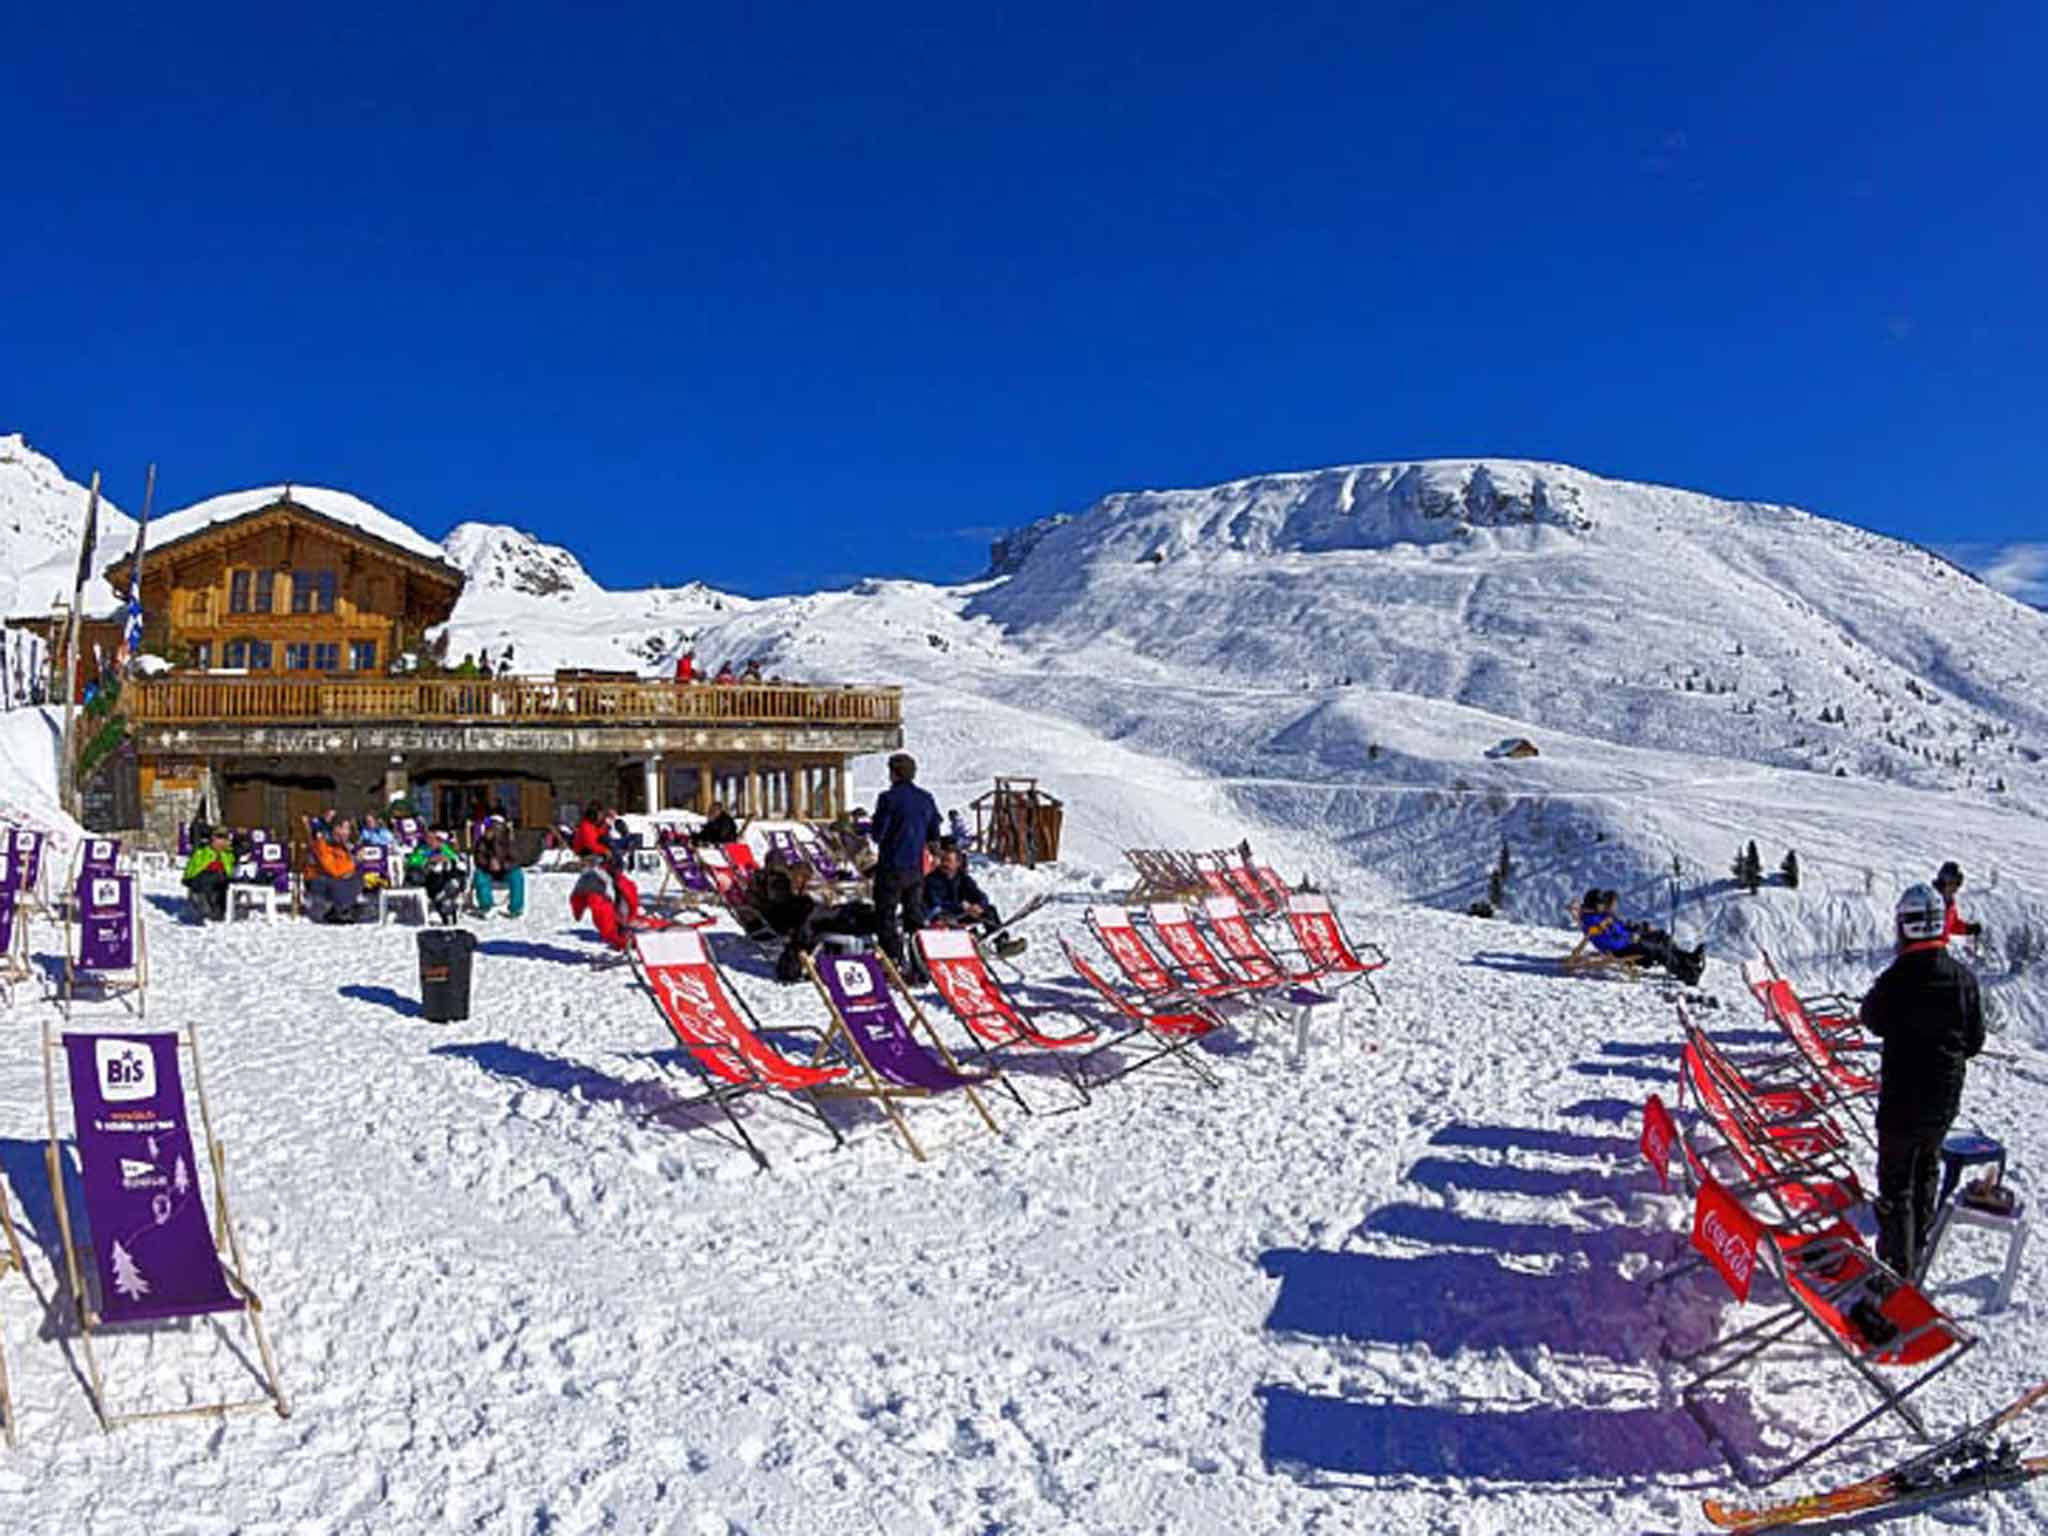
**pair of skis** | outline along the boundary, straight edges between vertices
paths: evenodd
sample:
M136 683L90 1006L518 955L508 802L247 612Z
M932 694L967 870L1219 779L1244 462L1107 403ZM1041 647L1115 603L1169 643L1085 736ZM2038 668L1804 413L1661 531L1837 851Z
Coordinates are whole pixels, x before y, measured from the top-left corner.
M2025 1457L2000 1433L2023 1414L2048 1399L2048 1382L2041 1383L1987 1418L1969 1426L1922 1453L1882 1473L1829 1491L1806 1495L1771 1506L1740 1508L1712 1499L1704 1500L1704 1516L1718 1529L1746 1532L1771 1530L1812 1521L1880 1511L1893 1512L1946 1499L2014 1487L2048 1475L2048 1455Z

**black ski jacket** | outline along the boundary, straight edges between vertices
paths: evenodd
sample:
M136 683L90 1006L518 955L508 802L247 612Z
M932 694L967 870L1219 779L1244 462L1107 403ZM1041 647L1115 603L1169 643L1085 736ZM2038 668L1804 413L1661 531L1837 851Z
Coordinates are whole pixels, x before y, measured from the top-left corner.
M1981 1052L1985 1036L1980 990L1974 974L1939 945L1915 945L1902 952L1872 986L1860 1008L1863 1025L1883 1041L1877 1123L1882 1129L1925 1132L1947 1127L1959 1111L1967 1060Z

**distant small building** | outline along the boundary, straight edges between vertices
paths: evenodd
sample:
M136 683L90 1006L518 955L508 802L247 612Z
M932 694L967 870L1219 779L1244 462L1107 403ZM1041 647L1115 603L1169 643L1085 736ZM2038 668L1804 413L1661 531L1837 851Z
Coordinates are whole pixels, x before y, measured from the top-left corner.
M1487 749L1484 755L1490 759L1522 759L1538 757L1540 753L1536 745L1526 738L1507 738Z

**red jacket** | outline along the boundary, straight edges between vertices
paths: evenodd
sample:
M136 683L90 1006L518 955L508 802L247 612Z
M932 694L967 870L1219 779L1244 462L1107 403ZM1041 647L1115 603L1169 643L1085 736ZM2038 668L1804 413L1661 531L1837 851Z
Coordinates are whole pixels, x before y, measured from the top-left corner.
M580 856L592 855L601 857L610 851L604 841L606 828L586 817L578 823L572 841L572 851Z
M694 681L694 655L686 652L675 662L674 681L681 683L688 683Z
M1945 915L1943 937L1944 941L1951 938L1969 935L1974 931L1975 925L1968 923L1962 918L1957 902L1950 898L1945 900Z

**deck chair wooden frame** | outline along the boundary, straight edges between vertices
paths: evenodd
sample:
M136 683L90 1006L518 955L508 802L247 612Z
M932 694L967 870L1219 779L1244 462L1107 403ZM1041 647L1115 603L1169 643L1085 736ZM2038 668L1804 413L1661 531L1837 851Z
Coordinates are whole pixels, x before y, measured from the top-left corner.
M1571 902L1566 909L1571 926L1578 934L1577 942L1561 962L1561 968L1568 975L1585 976L1612 975L1626 982L1641 981L1646 969L1638 959L1601 950L1593 941L1592 933L1583 927L1583 909L1579 902Z
M194 1149L211 1173L213 1192L212 1240L224 1277L242 1304L238 1309L257 1350L264 1396L177 1407L118 1412L112 1405L94 1345L94 1331L103 1324L85 1280L66 1189L66 1162L61 1131L59 1077L69 1077L62 1044L53 1037L46 1017L42 1039L47 1127L46 1167L64 1255L63 1281L72 1304L94 1410L106 1432L131 1423L195 1417L219 1417L267 1408L288 1419L291 1411L264 1323L265 1307L251 1281L234 1219L227 1180L225 1145L215 1133L196 1027L190 1022L174 1031L178 1052L192 1064L187 1096L199 1107L198 1131L205 1147ZM72 1098L67 1091L61 1098L68 1109ZM111 1028L103 1032L116 1036L126 1031Z
M9 1274L18 1274L27 1281L27 1267L5 1190L0 1188L0 1282L4 1282ZM16 1413L12 1398L7 1363L4 1330L0 1330L0 1430L9 1449L19 1444Z
M29 913L25 899L17 888L7 892L6 933L0 936L0 996L10 1010L14 1003L16 986L35 979L36 971L28 948ZM12 846L0 847L0 880L12 885L14 874Z
M851 1027L819 971L814 953L805 950L800 956L804 969L825 1006L831 1023L822 1034L814 1064L823 1065L827 1056L839 1047L865 1086L835 1085L817 1090L822 1096L858 1098L876 1102L915 1161L928 1162L928 1154L913 1132L898 1102L937 1101L942 1094L887 1077L878 1069L855 1029ZM956 1090L963 1093L991 1135L1000 1138L1003 1132L967 1074L933 1027L888 956L878 951L869 954L827 957L834 961L876 962L887 987L911 1008L909 1017L897 1016L914 1044L928 1047L953 1076L963 1079ZM992 1062L983 1075L1022 1102Z
M642 899L647 906L698 908L718 902L715 886L697 858L695 850L685 840L671 840L657 844L657 852L662 864L662 880L653 893Z
M703 1085L701 1094L677 1107L715 1105L761 1172L770 1169L769 1160L733 1107L750 1096L801 1101L840 1149L845 1139L825 1111L814 1087L793 1087L794 1080L812 1075L816 1069L786 1056L766 1041L760 1019L726 978L703 935L689 928L673 928L630 934L628 954L635 974ZM677 978L654 974L677 966L702 969L702 976L679 979L688 996L664 995L663 987L677 985ZM690 1028L685 1013L716 1021L726 1038L715 1038L713 1028ZM812 1037L815 1049L817 1030L795 1025L795 1031ZM769 1074L787 1075L788 1081L775 1081Z
M1083 1072L1096 1057L1142 1036L1151 1048L1118 1066L1116 1070L1091 1080L1099 1088L1155 1063L1174 1061L1185 1067L1207 1088L1220 1088L1220 1079L1193 1053L1193 1048L1223 1023L1210 1009L1198 1004L1182 1008L1148 1008L1125 996L1114 984L1088 964L1063 933L1059 940L1072 970L1127 1022L1124 1031L1111 1035L1079 1062Z
M76 951L83 939L82 914L76 889L64 906L62 1012L69 1018L83 977L97 978L100 1000L118 1002L125 1009L131 1009L138 1021L146 1016L148 969L147 928L143 918L138 880L131 873L116 877L125 881L131 904L132 964L124 970L85 970Z
M1787 1300L1759 1320L1675 1360L1693 1374L1679 1394L1688 1403L1708 1385L1811 1326L1878 1399L1877 1404L1766 1475L1734 1457L1738 1470L1751 1485L1767 1486L1816 1461L1880 1418L1893 1413L1924 1443L1933 1439L1911 1398L1964 1357L1979 1341L1914 1286L1882 1265L1853 1227L1839 1218L1819 1230L1788 1230L1761 1222L1756 1251ZM1847 1315L1859 1296L1867 1296L1896 1333L1882 1344L1871 1343L1853 1326ZM1879 1368L1918 1372L1899 1387L1885 1380ZM1702 1185L1699 1199L1709 1199L1709 1186Z
M1085 1025L1069 1035L1055 1035L1041 1029L1034 1014L1011 999L993 974L978 938L967 929L924 928L912 937L922 965L949 1011L975 1044L959 1056L963 1062L994 1057L998 1052L1033 1051L1053 1060L1084 1106L1092 1099L1084 1075L1059 1059L1063 1052L1095 1046L1099 1036Z

